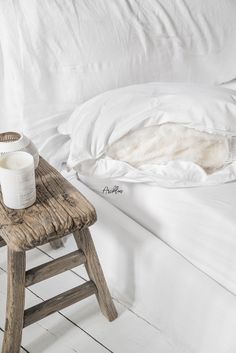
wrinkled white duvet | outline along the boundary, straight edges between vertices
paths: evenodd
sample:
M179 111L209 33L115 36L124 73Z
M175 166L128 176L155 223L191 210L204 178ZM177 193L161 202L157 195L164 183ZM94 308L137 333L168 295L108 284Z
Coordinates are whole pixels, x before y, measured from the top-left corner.
M149 83L140 85L131 86L107 92L92 99L78 107L72 115L69 121L60 127L60 131L71 136L71 145L68 163L69 167L74 168L82 175L92 178L113 178L124 181L152 183L167 187L180 187L216 184L236 180L236 164L232 160L232 136L236 135L236 92L228 89L187 84Z

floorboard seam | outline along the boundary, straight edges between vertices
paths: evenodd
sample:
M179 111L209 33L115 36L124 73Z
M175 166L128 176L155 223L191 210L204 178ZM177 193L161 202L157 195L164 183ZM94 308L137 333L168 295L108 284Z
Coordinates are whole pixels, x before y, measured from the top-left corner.
M146 319L141 316L135 312L127 306L122 302L121 302L116 298L112 297L114 301L115 301L125 308L133 314L138 318L142 320L152 327L153 328L160 333L161 331L162 333L161 329L154 325ZM53 259L56 259L49 254L43 250L39 248L36 248L40 251L47 256L53 260ZM87 279L86 279L80 275L76 272L71 269L70 271L80 278L81 279L85 281L87 281Z
M58 311L59 315L60 315L75 326L77 327L85 333L92 339L108 351L108 352L113 353L112 351L100 342L85 330L66 316L60 311ZM42 298L37 294L33 291L31 289L27 288L27 290L28 290L38 298L43 301L44 301L43 298Z
M100 342L85 330L78 325L63 314L62 315L61 311L58 311L58 314L65 318L68 321L73 324L73 325L77 327L86 334L93 340L105 349L110 353L115 353L112 351L102 343ZM29 291L39 299L42 301L44 301L42 297L41 297L36 293L28 287L28 288L25 289ZM0 267L0 268L3 272L7 273L7 272L4 268ZM42 251L43 253L53 259L52 257L43 251ZM23 346L22 349L24 349L26 353L30 353L31 352L27 351ZM0 326L0 330L4 332L1 327ZM76 275L79 277L80 277L77 273ZM48 331L47 329L46 329L42 326L44 329ZM41 251L42 250L38 249L39 250ZM50 330L49 332L51 333Z
M24 351L24 352L29 353L30 353L28 350L21 345L21 349L25 350ZM4 330L0 327L0 331L4 334Z
M70 319L65 316L65 315L60 312L59 311L60 315L61 315L70 322L74 325L79 328L90 337L95 341L109 352L111 353L115 353L112 351L107 347L95 338L85 330L75 323Z
M124 304L120 302L117 298L114 298L114 300L124 307L138 318L142 320L154 329L160 333L162 332L161 329L154 325L146 319L141 316L128 307Z

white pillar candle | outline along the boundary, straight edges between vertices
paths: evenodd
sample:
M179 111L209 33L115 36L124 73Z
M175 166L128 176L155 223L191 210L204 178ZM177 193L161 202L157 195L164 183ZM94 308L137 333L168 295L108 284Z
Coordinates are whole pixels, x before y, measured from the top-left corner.
M26 152L11 152L0 157L0 176L3 201L6 206L12 209L21 209L26 208L30 206L35 202L36 198L35 174L34 167L34 159L32 155Z

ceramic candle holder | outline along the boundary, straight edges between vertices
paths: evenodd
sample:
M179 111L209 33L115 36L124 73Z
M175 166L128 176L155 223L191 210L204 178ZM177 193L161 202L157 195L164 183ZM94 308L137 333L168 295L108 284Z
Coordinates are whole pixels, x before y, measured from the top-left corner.
M39 161L39 155L37 149L31 140L26 136L21 133L15 132L3 132L5 133L0 133L0 156L1 156L7 153L19 151L22 151L30 153L33 156L34 160L34 165L35 169L37 168Z

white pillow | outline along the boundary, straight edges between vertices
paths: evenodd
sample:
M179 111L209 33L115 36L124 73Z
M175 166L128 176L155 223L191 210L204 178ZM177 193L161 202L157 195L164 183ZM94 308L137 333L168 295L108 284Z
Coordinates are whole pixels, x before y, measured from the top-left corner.
M80 175L88 177L90 180L98 178L111 178L131 182L143 182L154 183L165 187L208 185L230 181L236 178L235 162L226 164L224 167L209 174L197 164L187 160L177 160L158 165L150 164L143 164L136 167L123 161L111 158L107 153L112 145L128 134L141 129L168 123L180 125L208 133L227 137L230 141L232 137L236 135L236 91L220 88L189 84L151 83L131 86L106 92L94 98L79 106L74 112L68 122L61 125L59 129L61 133L70 135L71 139L70 151L68 166L75 169Z

